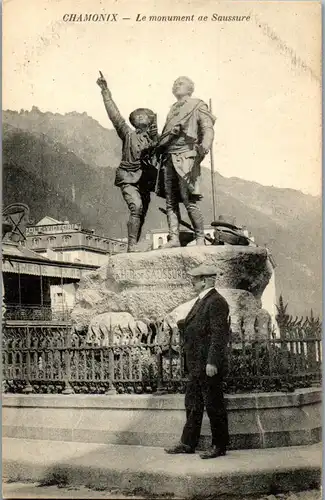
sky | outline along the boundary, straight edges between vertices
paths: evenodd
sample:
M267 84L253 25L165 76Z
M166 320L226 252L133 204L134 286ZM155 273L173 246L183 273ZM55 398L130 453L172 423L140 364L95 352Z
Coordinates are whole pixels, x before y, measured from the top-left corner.
M194 96L208 102L210 98L216 119L213 150L215 169L226 177L234 176L268 185L298 189L317 196L321 191L321 7L317 2L268 2L192 0L188 1L150 0L129 1L79 0L3 0L3 109L30 109L34 105L42 111L64 113L72 111L85 112L106 127L111 128L96 80L101 69L123 115L127 116L135 107L149 107L157 113L160 130L174 98L171 91L173 81L180 75L188 75L195 83ZM118 13L118 22L63 22L63 15L67 14ZM195 15L195 22L136 22L137 15ZM225 16L250 15L250 22L222 22L210 20L214 13ZM208 21L197 21L199 15L208 17Z

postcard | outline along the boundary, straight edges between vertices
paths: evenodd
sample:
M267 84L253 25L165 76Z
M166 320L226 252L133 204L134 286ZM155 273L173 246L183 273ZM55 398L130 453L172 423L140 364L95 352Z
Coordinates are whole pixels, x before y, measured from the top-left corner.
M5 498L95 498L140 497L211 498L219 495L264 497L298 490L320 498L322 325L321 258L321 154L322 150L321 3L317 1L286 1L138 0L3 0L3 201L2 222L3 422L3 489Z

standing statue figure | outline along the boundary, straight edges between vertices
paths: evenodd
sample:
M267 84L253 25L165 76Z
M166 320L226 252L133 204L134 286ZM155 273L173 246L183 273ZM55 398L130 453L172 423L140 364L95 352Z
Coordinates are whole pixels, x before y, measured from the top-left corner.
M180 201L184 204L195 232L196 245L205 245L204 232L204 221L198 203L202 196L199 189L199 184L201 172L201 162L212 146L214 135L214 127L215 118L210 112L207 105L201 100L191 97L194 90L194 83L187 77L178 77L174 83L172 90L177 102L173 104L167 117L165 125L157 145L156 154L160 155L161 169L157 184L157 194L166 198L166 207L169 232L169 241L164 248L180 247L179 232L180 213L179 206Z
M121 162L116 172L115 182L115 186L120 187L123 197L129 208L129 220L127 225L128 233L128 252L133 252L140 251L137 245L140 238L142 229L148 209L150 201L150 191L154 191L154 185L156 173L156 169L148 163L151 151L156 143L158 137L157 130L156 116L152 110L144 108L139 108L132 111L129 117L129 121L135 130L132 129L121 115L118 108L113 100L105 79L101 73L97 83L101 89L105 107L108 115L115 128L118 135L123 142Z

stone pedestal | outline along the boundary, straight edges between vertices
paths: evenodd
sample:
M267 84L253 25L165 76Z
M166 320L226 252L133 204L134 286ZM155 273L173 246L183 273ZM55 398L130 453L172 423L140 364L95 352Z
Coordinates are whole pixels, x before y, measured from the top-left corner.
M185 416L184 405L184 395L167 395L163 396L141 395L106 396L98 395L51 395L45 394L31 395L5 395L3 397L3 436L25 439L72 441L80 441L115 444L168 447L178 441L183 429ZM249 449L304 445L319 442L321 438L321 404L322 388L317 388L298 389L293 393L263 393L226 395L231 449ZM204 415L201 434L200 447L205 448L211 444L211 432L207 415Z
M142 253L118 254L109 258L107 264L94 272L89 273L81 279L72 316L78 326L87 327L94 316L109 312L127 312L139 320L154 320L162 318L179 306L189 301L195 297L188 271L201 264L214 265L217 269L216 287L229 303L234 333L239 331L240 321L243 316L247 338L254 336L254 323L261 310L261 297L271 275L268 259L268 254L266 248L235 246L195 246L171 249L163 249Z

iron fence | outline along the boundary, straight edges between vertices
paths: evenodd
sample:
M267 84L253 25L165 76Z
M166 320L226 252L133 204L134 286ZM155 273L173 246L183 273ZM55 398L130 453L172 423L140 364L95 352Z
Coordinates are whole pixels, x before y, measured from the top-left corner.
M5 324L3 330L3 347L2 351L4 392L65 393L89 393L93 394L128 393L171 393L184 392L187 377L182 338L182 333L177 329L172 329L164 323L150 323L146 334L131 327L127 330L106 329L96 345L90 341L85 333L77 332L71 324L43 325L32 323L23 325L16 325ZM268 339L252 341L245 340L245 332L242 332L242 340L235 344L231 342L228 347L228 367L224 382L226 393L261 391L291 391L297 388L321 384L322 355L321 324L312 318L308 318L290 325L285 332L283 327L279 339L272 333Z

